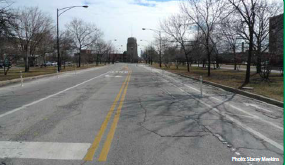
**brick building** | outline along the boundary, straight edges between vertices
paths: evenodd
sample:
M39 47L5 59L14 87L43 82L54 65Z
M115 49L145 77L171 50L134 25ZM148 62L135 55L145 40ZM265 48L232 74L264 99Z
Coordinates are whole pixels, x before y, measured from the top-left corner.
M283 15L285 14L280 14L280 15L270 18L269 25L269 51L272 55L273 53L274 60L276 63L280 63L280 65L282 65L283 57Z

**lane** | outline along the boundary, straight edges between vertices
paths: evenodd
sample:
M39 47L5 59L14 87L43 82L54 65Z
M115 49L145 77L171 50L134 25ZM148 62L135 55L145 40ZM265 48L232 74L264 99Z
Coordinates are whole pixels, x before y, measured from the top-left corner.
M88 151L95 136L99 131L102 123L118 93L122 85L127 78L128 72L116 72L126 70L125 65L121 64L115 67L118 69L115 73L113 69L107 70L109 76L104 76L92 80L59 94L25 108L22 110L8 115L0 119L0 142L5 144L10 142L17 146L18 150L12 150L17 152L13 154L6 154L11 153L11 148L3 154L0 163L11 164L77 164L88 163L92 164L92 161L86 163L83 159ZM5 145L0 145L0 150L5 149ZM105 135L101 140L105 141ZM93 72L88 72L93 76ZM69 78L65 81L71 81ZM18 157L22 159L14 159ZM72 155L77 155L72 158ZM35 152L39 150L41 152Z
M283 162L283 111L278 107L252 99L243 96L237 95L206 85L204 89L206 93L205 97L201 98L198 92L199 90L198 83L192 80L187 79L166 72L164 73L156 69L152 69L154 75L173 81L172 85L184 92L209 108L209 112L214 111L220 115L219 117L227 122L231 122L235 121L230 128L226 128L227 123L221 123L217 124L213 122L211 124L203 122L210 125L207 127L215 134L216 134L229 144L233 150L240 150L238 154L243 151L244 155L260 156L272 156L279 157L281 162ZM273 113L270 115L255 108L246 106L248 102L255 105L257 104L265 109L270 109ZM170 80L168 76L169 75L173 76ZM206 96L210 94L210 98ZM237 111L238 109L243 111Z
M40 99L24 105L20 107L9 111L0 115L0 118L4 117L8 115L16 112L28 107L36 104L46 100L53 97L61 94L67 91L75 88L79 86L89 82L97 78L99 78L106 75L108 72L101 74L100 75L87 80L75 85L68 88L65 88L65 89L58 92L44 97Z
M20 107L23 105L36 101L40 99L59 92L68 88L70 88L85 81L87 81L93 78L113 70L118 70L120 66L116 65L107 66L89 69L77 72L77 75L72 72L65 73L60 75L58 79L56 76L35 80L33 81L25 82L23 87L20 86L20 84L10 86L2 87L0 89L0 114L2 114L9 111Z

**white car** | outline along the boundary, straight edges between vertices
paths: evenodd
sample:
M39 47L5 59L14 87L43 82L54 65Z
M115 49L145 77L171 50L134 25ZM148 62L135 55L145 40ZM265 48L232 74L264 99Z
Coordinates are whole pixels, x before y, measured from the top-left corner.
M46 62L45 65L48 66L52 66L52 62Z
M65 65L68 66L72 66L72 62L65 62Z

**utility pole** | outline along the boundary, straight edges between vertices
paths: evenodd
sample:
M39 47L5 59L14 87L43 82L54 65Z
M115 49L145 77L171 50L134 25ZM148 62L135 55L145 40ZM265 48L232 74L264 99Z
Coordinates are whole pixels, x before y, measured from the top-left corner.
M162 41L161 36L161 31L155 29L143 28L141 29L144 30L150 30L155 32L159 34L159 48L160 46L159 50L160 48L159 53L159 59L160 69L162 67L161 64L162 63L161 60L162 59L161 54L161 39ZM152 64L152 61L151 62Z
M58 62L57 60L58 70L56 71L60 72L61 68L61 61L60 52L59 37L59 19L60 15L61 15L67 11L73 8L78 7L88 8L88 6L84 5L86 6L74 6L66 7L59 9L57 7L57 51L58 59L57 57ZM60 14L59 11L62 11ZM80 62L79 63L80 65Z
M58 68L58 72L60 72L61 68L60 52L59 43L59 9L57 9L57 48L58 60L57 58L58 62L57 61Z
M162 46L161 43L162 38L161 40L161 31L157 31L159 32L159 40L160 48L159 53L159 57L160 69L162 66L161 67L162 62L161 51Z

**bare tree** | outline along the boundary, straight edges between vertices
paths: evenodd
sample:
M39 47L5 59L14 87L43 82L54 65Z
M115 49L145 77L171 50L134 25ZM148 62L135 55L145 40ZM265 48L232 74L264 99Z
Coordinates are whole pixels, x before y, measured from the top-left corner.
M15 15L12 10L11 7L12 3L13 5L12 1L6 0L0 0L0 36L1 38L6 37L13 36L12 30L17 26L14 24Z
M102 42L102 51L101 49L102 53L102 57L104 60L106 66L107 63L110 64L112 59L113 62L113 58L112 53L114 53L115 47L112 42L113 41L110 41L106 43L104 42Z
M223 46L227 47L229 51L226 51L233 53L234 66L234 70L237 70L237 54L238 42L239 38L237 34L237 26L238 20L234 17L236 16L231 16L223 20L222 21L220 25L219 32L219 34L220 38L224 45Z
M164 52L163 61L166 67L169 68L171 67L173 61L176 61L176 63L175 62L177 70L178 68L177 61L175 60L177 60L178 51L177 50L177 46L170 45L168 46L164 49Z
M249 46L247 62L247 67L246 72L245 81L243 85L248 84L250 81L250 68L252 59L254 44L254 31L256 20L256 14L257 4L259 0L250 0L246 1L242 0L228 0L228 2L232 5L233 9L237 12L240 18L239 33L238 33L241 38L248 42Z
M66 65L67 60L70 60L70 53L71 55L76 48L75 44L74 46L72 35L67 31L63 31L65 32L61 33L59 37L60 37L60 47L61 61L63 61L64 70Z
M53 32L51 32L43 34L43 38L42 39L41 44L40 44L36 47L38 48L34 47L37 50L33 50L35 51L42 57L43 61L44 62L40 65L42 66L40 67L45 66L46 60L46 54L50 54L54 52L55 44L54 44L55 42L54 37L52 33Z
M160 23L160 25L161 29L165 32L172 41L179 43L180 46L184 53L187 65L187 69L189 73L190 70L190 58L191 50L187 44L189 44L190 33L189 24L189 19L181 15L172 15L167 19Z
M153 46L153 42L152 42L145 48L146 56L146 57L148 61L148 63L152 65L154 61L159 62L159 54L155 49L154 44Z
M269 44L269 22L270 18L282 12L283 8L282 9L283 4L279 4L275 2L271 3L265 0L260 0L257 5L256 8L256 16L254 30L254 48L256 51L256 59L257 73L260 73L261 71L262 54L264 54L264 52L268 50Z
M99 39L100 39L103 34L100 29L99 29L93 24L86 23L82 20L78 19L73 19L70 23L66 25L67 28L69 33L72 35L73 41L76 46L78 50L78 67L82 66L81 65L81 50L90 46L91 45Z
M12 22L14 22L15 16L11 9L12 2L8 0L0 0L0 39L1 37L0 44L0 60L1 58L4 62L4 75L7 75L8 72L12 65L11 66L12 61L16 58L15 53L16 55L15 51L11 51L10 47L11 45L11 43L10 38L13 36L12 29L16 27L16 25ZM10 54L12 53L13 55Z
M189 20L197 25L197 30L201 32L202 38L203 40L204 38L204 45L207 53L208 65L208 76L210 76L210 72L211 56L214 50L214 48L215 42L213 38L213 34L216 24L219 24L221 19L225 18L224 14L226 10L226 3L222 0L189 0L186 2L182 2L180 7L183 13L187 16Z
M101 59L103 54L107 47L107 44L103 41L105 40L100 39L98 40L94 43L91 45L91 49L92 49L94 56L95 54L96 62L96 66L98 66L100 61L101 64Z
M41 11L36 7L31 7L29 8L24 8L17 11L17 17L14 23L18 26L15 28L13 30L16 37L16 48L20 47L21 51L24 55L25 67L25 72L29 72L29 58L30 56L35 50L43 40L46 34L50 32L53 27L52 26L52 18Z

